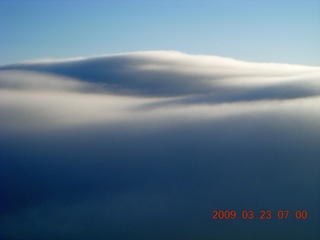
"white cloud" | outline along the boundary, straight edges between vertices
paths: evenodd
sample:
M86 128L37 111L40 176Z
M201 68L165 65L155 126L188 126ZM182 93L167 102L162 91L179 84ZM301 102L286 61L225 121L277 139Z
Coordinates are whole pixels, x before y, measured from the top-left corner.
M39 129L76 126L83 124L90 124L114 122L121 123L159 121L176 121L190 119L211 119L264 112L272 113L281 111L297 113L306 109L311 116L316 113L316 107L319 103L320 89L320 68L294 65L250 63L218 57L188 55L176 52L142 52L138 53L114 55L85 59L53 61L55 62L19 64L5 67L0 71L0 113L2 117L2 130L15 129ZM301 99L306 97L312 98L312 102Z

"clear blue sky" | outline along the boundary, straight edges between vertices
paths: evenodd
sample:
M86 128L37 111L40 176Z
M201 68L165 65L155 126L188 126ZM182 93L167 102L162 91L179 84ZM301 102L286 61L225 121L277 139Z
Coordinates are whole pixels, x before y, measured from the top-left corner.
M320 0L242 0L180 1L176 0L146 1L116 1L62 0L54 1L0 0L0 65L11 63L28 59L51 58L61 58L98 55L110 53L150 50L176 50L188 53L216 55L235 58L249 61L266 62L281 62L320 66Z

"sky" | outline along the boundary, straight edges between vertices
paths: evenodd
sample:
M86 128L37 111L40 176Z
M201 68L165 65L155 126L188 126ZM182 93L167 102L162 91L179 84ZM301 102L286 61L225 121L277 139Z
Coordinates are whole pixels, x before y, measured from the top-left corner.
M278 62L316 66L320 66L320 1L314 0L280 0L254 1L250 0L228 1L217 0L213 1L72 1L43 1L1 0L0 5L0 64L3 65L31 59L54 58L65 58L82 56L86 57L104 54L152 50L174 50L192 54L215 55L256 62Z
M0 0L0 239L182 239L265 239L320 240L320 54L319 1L255 1L251 0L215 1L34 1ZM220 211L233 210L238 214L236 219L213 219L214 210ZM243 219L241 212L250 210L255 211L253 220ZM273 212L270 220L260 218L264 209ZM280 220L277 214L282 209L290 212L287 218ZM307 211L307 219L297 219L296 211Z

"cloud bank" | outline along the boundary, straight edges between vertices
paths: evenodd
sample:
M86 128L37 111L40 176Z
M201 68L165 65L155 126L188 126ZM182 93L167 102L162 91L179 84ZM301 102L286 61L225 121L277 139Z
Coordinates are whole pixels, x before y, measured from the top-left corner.
M0 227L3 237L12 239L75 238L79 239L94 236L98 239L156 239L211 239L215 237L228 239L265 237L270 240L270 230L274 239L317 239L320 235L317 225L319 219L320 185L319 173L320 167L320 67L267 63L250 63L232 59L212 56L190 55L177 52L154 51L109 55L99 57L56 60L39 60L0 67L0 124L1 167L1 207ZM288 209L293 212L302 208L308 210L310 217L304 224L293 218L281 222L281 226L276 218L268 222L254 221L250 223L241 220L227 221L213 221L211 212L215 209L236 209L240 214L243 209L254 209L258 214L260 209Z

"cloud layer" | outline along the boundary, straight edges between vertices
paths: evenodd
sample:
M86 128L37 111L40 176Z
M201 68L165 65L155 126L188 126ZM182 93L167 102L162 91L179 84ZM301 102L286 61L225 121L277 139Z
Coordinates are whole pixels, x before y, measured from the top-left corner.
M138 52L97 57L66 60L41 60L0 67L0 145L2 149L1 188L2 195L0 229L4 237L16 239L71 238L86 238L93 235L99 239L127 239L128 235L135 239L211 239L216 236L228 239L254 238L272 232L274 239L299 239L308 235L308 239L317 239L320 234L317 226L320 197L320 180L318 174L320 167L320 67L314 67L269 63L251 63L219 57L189 55L177 52ZM303 224L293 218L282 222L280 227L277 219L268 222L218 221L211 220L212 209L258 210L267 208L276 211L280 209L307 209L310 214L309 220Z
M313 102L318 100L320 93L320 68L280 64L249 63L218 57L188 55L176 52L143 52L137 53L115 55L85 59L35 62L19 64L2 67L0 77L2 114L7 119L2 126L6 129L26 126L30 128L30 122L38 126L39 121L44 124L49 121L48 127L57 125L112 121L119 121L151 119L157 121L157 119L175 117L177 112L183 120L183 115L197 117L217 117L239 112L254 111L270 107L276 109L290 103L282 100L290 100L295 101L294 105L303 108L307 98L314 97ZM32 116L28 117L26 112L33 112ZM10 115L17 115L14 122ZM19 123L20 120L26 124Z

